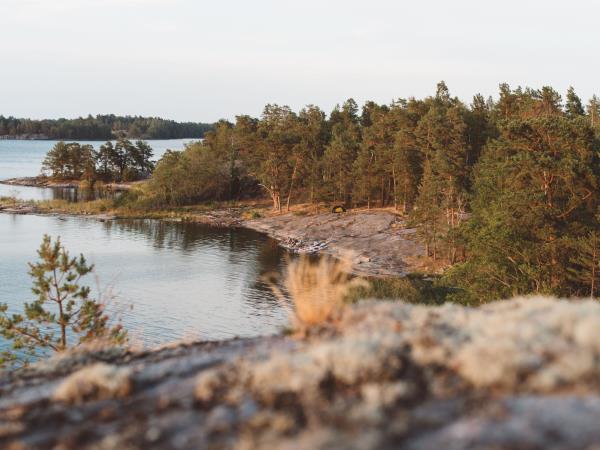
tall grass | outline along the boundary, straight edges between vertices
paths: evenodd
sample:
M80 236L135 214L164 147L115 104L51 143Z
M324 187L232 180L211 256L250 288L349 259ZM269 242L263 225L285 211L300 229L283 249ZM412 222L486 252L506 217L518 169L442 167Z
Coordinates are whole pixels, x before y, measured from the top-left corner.
M293 324L295 329L301 331L313 326L333 320L340 313L353 289L360 287L367 288L369 283L361 279L353 278L349 273L352 267L351 262L322 257L316 262L306 255L291 262L288 266L283 285L288 294L287 298L271 277L270 285L276 296L286 304L288 297L292 303L290 311Z

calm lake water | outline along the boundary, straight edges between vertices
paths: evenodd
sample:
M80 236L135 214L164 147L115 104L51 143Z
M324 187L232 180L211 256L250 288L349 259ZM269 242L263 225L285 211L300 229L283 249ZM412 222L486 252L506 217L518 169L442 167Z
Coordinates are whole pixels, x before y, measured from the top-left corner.
M48 152L58 141L45 140L41 141L11 140L0 140L0 180L21 177L36 176L40 174L42 162ZM25 200L48 200L58 198L69 198L71 194L68 189L45 189L30 187L12 186L0 184L0 196L13 196ZM175 140L147 140L154 152L153 160L158 160L168 150L182 150L185 144L194 141L190 139L179 139ZM91 144L97 149L106 141L77 141L83 144Z
M36 251L44 233L60 237L72 254L81 253L96 266L95 277L88 276L89 284L109 297L116 296L110 306L122 316L124 324L134 337L148 344L158 344L181 338L217 339L238 336L253 336L277 332L286 322L286 314L260 277L262 273L282 270L285 264L284 251L271 239L249 230L225 230L200 225L146 220L122 220L101 222L93 219L44 216L0 214L0 300L17 310L22 307L22 302L33 298L30 291L31 279L27 274L27 262L37 260Z
M0 301L8 303L14 312L21 309L23 301L32 301L27 262L36 260L36 251L45 233L60 238L73 255L82 253L96 266L95 277L88 277L88 284L113 299L110 307L122 316L123 323L135 340L151 345L167 342L182 338L218 339L236 336L256 336L278 332L287 322L287 314L260 277L266 272L283 270L286 263L285 252L269 237L247 230L227 230L192 224L143 220L120 220L103 222L87 218L0 214ZM46 151L53 143L45 141L0 141L0 179L35 175ZM156 156L168 148L180 148L183 141L152 141Z

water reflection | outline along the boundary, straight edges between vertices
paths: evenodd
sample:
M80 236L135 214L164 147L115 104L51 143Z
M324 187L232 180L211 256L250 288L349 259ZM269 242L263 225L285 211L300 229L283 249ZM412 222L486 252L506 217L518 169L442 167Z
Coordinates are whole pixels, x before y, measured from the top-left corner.
M70 188L45 188L50 191L52 200L64 200L70 202L85 202L102 199L117 198L122 194L122 191L117 191L106 189L92 189Z
M248 265L249 254L253 256L254 263L246 268L245 285L249 287L252 294L247 299L252 307L279 308L278 301L272 294L271 290L262 280L264 273L281 272L290 254L273 240L251 230L243 229L227 229L186 222L173 222L144 219L108 221L101 223L108 235L126 233L133 236L137 239L141 236L156 248L178 251L184 256L193 257L197 254L211 255L215 252L221 253L224 249L228 249L221 254L228 262L227 269ZM225 276L229 285L239 281L240 272L228 269Z
M0 183L0 197L4 196L9 197L15 197L24 200L65 200L71 202L82 202L106 198L115 198L121 195L123 191L116 191L105 189L84 189L60 187L55 187L43 188L27 186L18 186L3 184Z

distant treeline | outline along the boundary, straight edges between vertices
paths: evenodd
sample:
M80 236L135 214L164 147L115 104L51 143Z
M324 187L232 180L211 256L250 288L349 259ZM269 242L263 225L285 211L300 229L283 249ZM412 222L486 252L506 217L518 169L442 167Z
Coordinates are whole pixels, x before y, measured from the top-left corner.
M55 119L35 120L0 116L0 138L58 139L73 140L108 140L116 138L161 139L202 138L206 132L212 128L212 124L189 122L177 122L160 118L152 117L102 115L82 117L74 119Z

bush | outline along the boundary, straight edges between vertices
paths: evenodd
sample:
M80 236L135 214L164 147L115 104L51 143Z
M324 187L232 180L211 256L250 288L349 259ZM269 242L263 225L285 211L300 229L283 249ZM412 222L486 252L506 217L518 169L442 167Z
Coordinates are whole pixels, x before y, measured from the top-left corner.
M436 278L429 278L419 274L410 274L404 277L390 278L368 278L369 284L368 288L361 287L352 291L349 300L354 301L367 298L400 300L411 303L436 304L441 304L452 299L452 295L457 290L444 285Z

